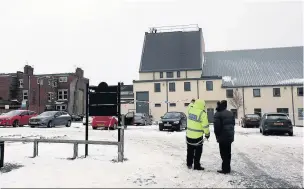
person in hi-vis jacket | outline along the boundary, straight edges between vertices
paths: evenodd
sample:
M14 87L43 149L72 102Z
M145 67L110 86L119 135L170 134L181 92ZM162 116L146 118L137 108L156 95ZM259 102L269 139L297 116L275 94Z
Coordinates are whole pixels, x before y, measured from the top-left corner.
M209 125L206 111L205 110L205 101L203 100L198 99L194 102L193 107L192 107L188 110L187 129L186 137L187 145L187 167L191 170L194 163L194 170L204 170L200 163L203 147L203 137L204 133L207 140L210 136Z

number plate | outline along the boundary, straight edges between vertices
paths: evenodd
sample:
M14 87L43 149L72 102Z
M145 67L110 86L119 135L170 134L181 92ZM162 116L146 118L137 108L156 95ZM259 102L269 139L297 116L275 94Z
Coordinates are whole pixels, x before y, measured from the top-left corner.
M274 123L274 125L283 125L283 123Z
M31 124L37 124L37 122L31 122Z
M167 124L169 123L165 124L163 125L165 126L171 126L171 124Z
M104 126L104 124L97 124L97 126Z

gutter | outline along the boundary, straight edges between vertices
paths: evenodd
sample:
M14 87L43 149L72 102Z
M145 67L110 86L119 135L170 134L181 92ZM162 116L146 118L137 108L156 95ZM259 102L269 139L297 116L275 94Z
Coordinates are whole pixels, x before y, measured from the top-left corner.
M292 85L291 88L291 92L292 100L291 98L292 102L292 108L293 120L294 126L295 124L295 118L294 105L294 92L293 94L294 89Z

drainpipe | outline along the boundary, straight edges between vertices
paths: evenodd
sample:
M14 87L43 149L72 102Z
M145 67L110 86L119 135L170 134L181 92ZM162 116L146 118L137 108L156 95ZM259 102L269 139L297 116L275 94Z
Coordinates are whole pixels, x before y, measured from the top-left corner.
M243 118L245 115L245 100L244 91L244 87L242 87L242 97L243 103L242 101L243 107Z
M291 86L291 90L292 102L292 107L293 121L294 126L295 124L295 118L294 105L294 97L293 88L294 90L293 86Z
M199 99L199 80L197 80L197 99Z
M168 100L168 81L166 81L166 105L167 113L169 111L168 108L169 107Z

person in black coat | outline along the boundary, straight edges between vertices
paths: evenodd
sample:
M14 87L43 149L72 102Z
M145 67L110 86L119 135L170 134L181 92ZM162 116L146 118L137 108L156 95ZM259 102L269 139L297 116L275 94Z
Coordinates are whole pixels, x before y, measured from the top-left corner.
M224 100L222 101L217 103L218 107L216 109L217 111L214 116L214 130L217 142L219 143L219 147L220 153L222 160L222 169L217 171L220 173L225 174L232 172L231 171L231 166L230 168L231 158L231 145L234 140L234 134L235 118L232 112L228 110L227 109L227 102L228 101Z

